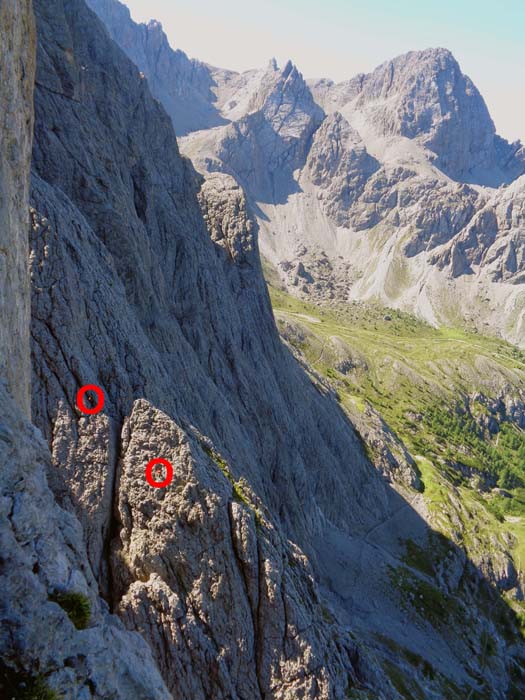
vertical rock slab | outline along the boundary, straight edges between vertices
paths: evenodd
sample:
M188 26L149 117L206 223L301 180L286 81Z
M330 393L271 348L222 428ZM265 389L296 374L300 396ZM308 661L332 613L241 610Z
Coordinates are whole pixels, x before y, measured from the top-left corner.
M0 320L0 377L5 377L9 389L27 416L30 412L30 379L29 320L30 309L29 278L27 273L28 245L27 241L29 172L31 155L33 116L32 98L35 68L35 30L30 0L2 0L0 7Z

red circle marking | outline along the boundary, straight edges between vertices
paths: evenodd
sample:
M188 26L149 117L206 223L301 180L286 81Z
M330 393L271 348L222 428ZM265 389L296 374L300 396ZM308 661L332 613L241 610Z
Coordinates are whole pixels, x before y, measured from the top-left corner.
M76 400L77 406L82 413L89 415L97 414L103 409L105 400L103 391L97 386L93 384L89 384L80 388L77 393ZM94 392L97 396L97 403L93 408L87 407L84 401L84 395L89 391Z
M173 478L173 468L171 464L168 460L161 458L157 458L149 461L146 467L145 472L146 479L149 485L155 488L163 488L169 485ZM153 479L153 468L158 464L162 464L166 470L166 478L162 481L158 482Z

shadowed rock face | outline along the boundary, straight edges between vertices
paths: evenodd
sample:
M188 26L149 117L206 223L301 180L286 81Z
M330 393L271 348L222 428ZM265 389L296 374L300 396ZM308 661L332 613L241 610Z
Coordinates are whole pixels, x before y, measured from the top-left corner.
M152 94L161 101L172 120L177 134L182 135L195 130L214 127L227 122L214 105L216 98L212 90L215 84L210 68L199 61L190 58L181 50L172 50L160 23L153 20L146 24L137 24L132 21L127 6L113 0L88 0L87 4L102 18L111 36L140 68L148 81Z
M290 474L303 500L309 472L314 475L319 464L335 465L351 454L357 467L356 473L337 477L355 485L358 472L374 489L379 485L362 454L355 434L331 399L319 400L317 392L280 343L260 269L254 225L248 223L241 190L232 189L229 180L219 175L205 183L179 155L169 119L149 94L135 69L107 37L95 17L79 6L77 16L67 15L75 60L68 64L65 50L52 42L52 26L45 20L52 7L47 2L44 9L36 5L41 35L49 34L48 64L41 60L36 106L34 202L36 206L33 268L35 276L35 358L51 370L58 363L62 366L55 391L35 391L35 412L49 438L51 429L45 416L55 415L60 405L70 411L71 391L78 382L99 381L107 390L109 415L119 420L130 411L133 398L146 397L172 415L181 414L232 456L234 473L237 463L252 477L287 520L307 532L304 507L295 506L291 491L283 503L278 484ZM74 91L83 97L81 103L48 86L55 83L64 62L74 70L80 65ZM345 506L330 502L330 517L341 518ZM137 190L148 204L140 216L136 204ZM82 22L93 25L89 43L83 37ZM137 107L132 110L122 109L122 99ZM340 430L337 440L333 438L333 419ZM127 84L124 95L116 91L116 84ZM110 118L121 107L119 121ZM266 431L274 436L272 441L265 440Z
M116 617L108 614L107 606L98 599L97 586L89 565L82 529L75 517L59 508L45 478L52 464L49 451L40 434L28 421L30 385L29 322L29 290L27 226L30 153L32 133L32 98L35 57L35 34L31 2L7 2L0 5L0 106L3 119L0 128L0 237L0 406L0 587L2 594L0 617L0 694L4 697L15 697L32 692L39 694L56 689L67 698L132 698L168 700L170 696L153 661L150 649L139 635L128 632ZM58 596L73 593L90 605L89 629L76 629L63 607L52 600Z
M204 181L179 154L172 125L137 70L109 38L98 19L80 2L35 2L40 48L37 82L32 225L34 417L50 444L53 460L48 476L59 501L79 518L99 588L128 626L146 637L174 697L285 697L342 698L350 681L357 682L367 667L346 631L327 624L307 563L288 536L315 555L309 539L322 534L326 521L358 531L390 506L387 489L363 454L361 444L331 395L322 396L278 338L258 259L256 227L247 212L243 192L228 176L217 174ZM90 381L103 387L107 400L104 415L80 418L73 402L77 387ZM154 493L144 480L144 466L152 454L172 459L176 476L169 490ZM378 693L387 685L377 678Z

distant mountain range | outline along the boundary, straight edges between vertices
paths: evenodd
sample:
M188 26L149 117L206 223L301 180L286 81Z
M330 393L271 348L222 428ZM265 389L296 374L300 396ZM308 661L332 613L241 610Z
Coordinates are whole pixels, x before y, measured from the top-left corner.
M231 174L243 187L259 222L261 253L278 272L284 286L295 295L326 301L370 299L413 312L432 323L458 324L494 332L520 345L525 342L525 149L520 142L511 144L498 136L482 96L447 49L410 52L385 63L372 72L335 85L331 80L306 81L292 62L280 69L273 59L265 69L237 73L208 66L171 49L160 23L135 24L124 6L115 0L89 0L116 40L148 78L153 94L164 104L180 136L179 145L201 171L222 171Z

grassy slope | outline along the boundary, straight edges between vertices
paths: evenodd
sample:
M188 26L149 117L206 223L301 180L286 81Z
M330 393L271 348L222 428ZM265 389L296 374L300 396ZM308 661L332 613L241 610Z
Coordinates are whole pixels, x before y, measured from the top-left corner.
M283 329L290 323L298 332L286 333L290 341L306 358L311 366L333 384L343 405L350 413L364 410L367 403L377 410L416 460L424 486L423 496L430 514L432 525L465 549L471 559L478 562L485 553L511 552L517 571L525 571L525 487L525 458L525 432L509 421L505 411L496 414L500 432L492 433L486 427L491 414L484 398L496 398L504 391L506 396L519 398L520 388L525 387L525 354L504 341L452 328L436 329L405 313L357 303L337 310L318 307L301 301L270 285L269 289L278 325ZM349 362L342 372L337 370L346 351ZM504 494L495 486L506 486ZM510 601L518 611L519 603Z

